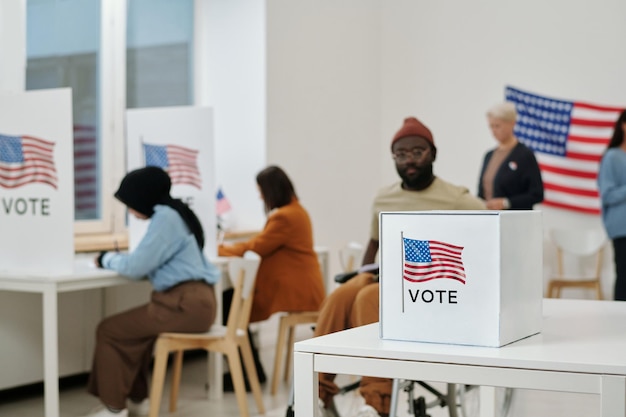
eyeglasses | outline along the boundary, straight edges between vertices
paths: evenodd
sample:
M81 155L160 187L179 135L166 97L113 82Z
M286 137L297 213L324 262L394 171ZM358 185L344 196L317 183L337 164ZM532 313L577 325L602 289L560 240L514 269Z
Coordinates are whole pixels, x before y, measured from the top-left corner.
M406 150L404 149L398 150L392 153L394 159L399 162L403 162L411 158L415 160L419 159L428 152L428 148L414 148L411 150Z

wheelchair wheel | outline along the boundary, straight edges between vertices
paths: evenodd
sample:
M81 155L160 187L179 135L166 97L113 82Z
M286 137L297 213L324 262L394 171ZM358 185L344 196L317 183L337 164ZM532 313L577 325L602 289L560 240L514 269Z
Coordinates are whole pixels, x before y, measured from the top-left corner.
M458 403L460 412L459 417L478 417L480 414L480 399L479 386L459 384L457 390ZM512 388L496 388L496 399L497 405L496 416L506 417L509 413L512 401L513 393L514 392Z
M457 385L451 383L445 384L445 393L443 389L437 389L433 386L427 383L421 382L416 383L426 389L426 391L419 399L424 400L425 411L432 408L447 408L449 417L461 417L458 404L459 404L457 393ZM422 417L422 415L415 414L416 417Z

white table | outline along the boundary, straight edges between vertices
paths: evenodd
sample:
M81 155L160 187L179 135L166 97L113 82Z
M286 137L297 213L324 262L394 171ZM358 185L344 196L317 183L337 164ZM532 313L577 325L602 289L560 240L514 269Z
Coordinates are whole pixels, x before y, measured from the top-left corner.
M59 417L59 391L58 380L59 376L58 361L58 293L109 287L133 282L110 270L98 269L90 265L86 258L82 258L75 261L73 273L67 275L47 276L47 275L0 272L0 290L25 292L42 294L43 310L44 372L44 393L45 417Z
M595 394L601 395L601 417L626 416L626 302L545 299L543 306L543 327L541 333L500 348L494 348L380 340L377 323L295 343L295 412L298 417L317 416L318 372L410 379L454 383ZM481 407L481 416L494 416L495 407ZM493 394L485 396L481 393L481 402L486 397L495 403Z
M44 393L45 417L59 417L59 389L58 380L59 376L58 361L58 293L93 289L97 289L139 282L131 280L119 275L113 271L95 268L92 264L93 257L78 257L75 261L72 273L59 275L12 273L0 271L0 290L24 292L42 294L43 311ZM212 378L211 389L217 387L221 388L221 371L217 369ZM226 258L220 258L212 262L225 269ZM221 393L210 392L211 397L220 396ZM219 380L219 384L215 383Z

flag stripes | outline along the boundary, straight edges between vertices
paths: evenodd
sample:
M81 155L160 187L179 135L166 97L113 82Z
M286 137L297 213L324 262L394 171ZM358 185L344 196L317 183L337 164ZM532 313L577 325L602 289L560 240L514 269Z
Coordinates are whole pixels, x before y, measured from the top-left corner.
M518 113L518 118L515 128L515 136L534 151L541 171L544 184L544 205L595 215L600 214L600 204L597 183L597 177L600 161L612 134L614 124L622 108L548 98L527 92L508 86L505 92L506 99L514 103Z
M50 141L30 136L12 136L0 134L0 187L11 189L32 183L40 183L47 184L57 189L57 174L54 162L53 153L55 143Z
M403 278L408 281L413 282L422 282L444 278L456 280L460 282L465 283L466 276L462 260L462 255L463 247L439 241L421 240L403 238L404 255L403 272Z

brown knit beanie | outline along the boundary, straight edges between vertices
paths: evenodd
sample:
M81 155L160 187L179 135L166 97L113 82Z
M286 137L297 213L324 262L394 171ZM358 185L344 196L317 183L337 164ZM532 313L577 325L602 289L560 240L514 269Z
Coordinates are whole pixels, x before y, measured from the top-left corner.
M423 138L430 142L434 146L434 140L432 134L428 128L417 119L414 117L408 117L404 119L404 123L402 127L398 131L393 138L391 144L392 148L395 142L400 139L409 136L418 136Z

